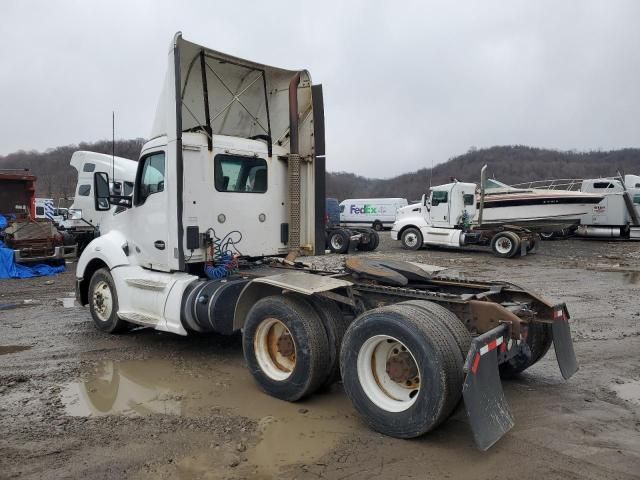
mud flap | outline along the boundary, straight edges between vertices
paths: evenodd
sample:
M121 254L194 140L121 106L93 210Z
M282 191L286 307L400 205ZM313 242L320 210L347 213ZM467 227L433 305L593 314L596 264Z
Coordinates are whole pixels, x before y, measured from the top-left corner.
M475 338L472 342L464 367L466 377L463 386L463 398L475 441L478 448L484 451L488 449L515 425L512 413L503 392L498 369L498 356L495 350L506 346L508 329L506 325L501 325Z
M575 374L579 369L573 346L567 312L566 308L564 304L560 304L553 307L553 315L552 332L554 348L557 360L562 376L566 380Z

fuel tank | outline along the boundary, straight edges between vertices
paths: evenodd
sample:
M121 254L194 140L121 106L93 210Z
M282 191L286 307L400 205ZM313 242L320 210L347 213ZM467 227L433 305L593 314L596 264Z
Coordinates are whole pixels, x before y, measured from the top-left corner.
M223 279L221 280L205 280L197 281L190 285L184 293L182 305L182 318L185 328L198 332L213 332L228 335L234 333L233 320L236 303L243 289L249 281L248 279Z

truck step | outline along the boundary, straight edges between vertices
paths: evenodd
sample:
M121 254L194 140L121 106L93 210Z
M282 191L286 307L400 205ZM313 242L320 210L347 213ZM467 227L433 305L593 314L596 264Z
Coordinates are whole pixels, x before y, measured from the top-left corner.
M149 290L163 290L169 284L166 282L164 282L147 279L137 279L127 279L126 282L129 286L131 286L135 288L139 288Z
M147 326L156 326L161 320L157 318L150 315L147 315L136 312L118 311L118 317L126 321L137 324Z

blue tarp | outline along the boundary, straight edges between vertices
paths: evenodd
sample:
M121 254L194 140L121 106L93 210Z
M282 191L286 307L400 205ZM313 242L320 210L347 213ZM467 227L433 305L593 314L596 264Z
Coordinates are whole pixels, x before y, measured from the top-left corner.
M0 279L17 278L28 278L40 276L51 276L65 271L65 266L51 266L44 264L37 264L28 266L15 263L14 251L8 247L0 240ZM6 228L8 222L4 216L0 215L0 231Z

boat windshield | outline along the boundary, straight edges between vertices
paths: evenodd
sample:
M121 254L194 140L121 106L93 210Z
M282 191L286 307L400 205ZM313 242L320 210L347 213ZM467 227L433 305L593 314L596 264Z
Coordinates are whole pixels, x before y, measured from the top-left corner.
M494 193L512 193L525 192L529 190L515 188L506 184L495 179L486 179L484 184L485 192L489 194Z

